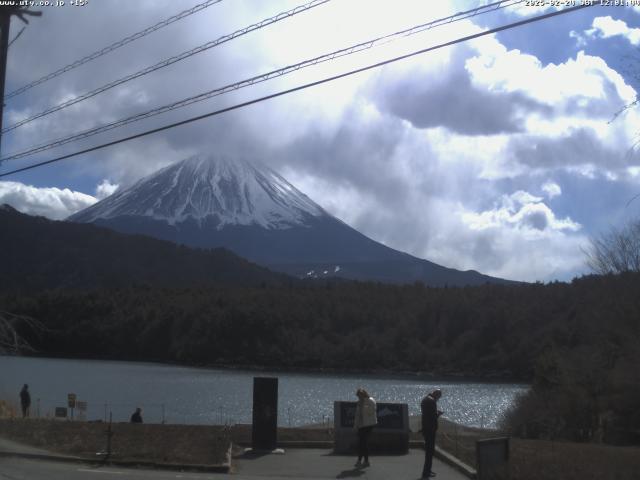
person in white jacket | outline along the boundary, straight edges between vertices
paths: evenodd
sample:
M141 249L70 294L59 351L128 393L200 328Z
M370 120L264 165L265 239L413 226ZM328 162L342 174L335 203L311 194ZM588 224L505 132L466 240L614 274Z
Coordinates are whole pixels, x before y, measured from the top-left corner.
M366 467L370 466L369 459L368 442L368 438L372 430L377 423L377 410L375 400L363 388L359 388L356 392L358 399L354 421L354 427L357 431L358 437L358 458L355 467Z

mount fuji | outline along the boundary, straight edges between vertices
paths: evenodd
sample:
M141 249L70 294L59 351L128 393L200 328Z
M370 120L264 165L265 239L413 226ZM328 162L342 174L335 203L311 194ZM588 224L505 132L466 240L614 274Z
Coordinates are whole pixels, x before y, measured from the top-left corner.
M224 247L258 264L299 277L338 277L396 283L423 282L427 285L472 285L508 282L472 271L450 269L387 247L367 237L331 215L277 173L264 165L247 161L206 156L196 156L160 170L131 186L69 217L70 221L96 224L125 233L142 234L193 247L206 248Z

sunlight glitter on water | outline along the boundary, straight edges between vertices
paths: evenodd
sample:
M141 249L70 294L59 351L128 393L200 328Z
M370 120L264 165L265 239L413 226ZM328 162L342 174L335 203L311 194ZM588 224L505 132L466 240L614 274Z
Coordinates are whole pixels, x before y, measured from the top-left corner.
M33 414L37 413L38 403L41 416L49 414L57 407L66 405L68 393L77 393L78 399L88 401L87 420L106 419L111 412L115 421L126 421L137 406L142 407L145 423L160 423L163 419L168 423L209 424L251 422L253 376L277 376L279 380L278 424L282 426L296 426L313 423L332 422L334 400L355 401L354 391L359 387L365 387L378 402L407 403L410 415L419 415L419 404L424 395L437 387L444 391L440 404L446 418L464 425L493 428L518 394L525 392L528 386L519 384L452 382L427 382L419 380L357 375L278 373L195 368L146 363L14 357L0 357L0 369L3 373L0 383L0 398L17 402L17 396L22 384L29 383L33 401Z

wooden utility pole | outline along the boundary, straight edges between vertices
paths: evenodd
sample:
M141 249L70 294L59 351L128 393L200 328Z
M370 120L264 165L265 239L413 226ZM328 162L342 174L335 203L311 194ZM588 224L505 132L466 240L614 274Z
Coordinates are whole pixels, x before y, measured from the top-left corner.
M26 8L19 6L18 1L13 5L5 5L0 7L0 96L0 153L2 136L1 132L3 123L4 97L5 90L6 68L9 43L9 34L11 18L14 14L24 22L28 24L28 21L24 15L35 16L39 16L43 13L39 12L31 11Z
M4 96L5 90L6 67L7 59L11 15L6 8L0 10L0 30L1 28L0 37L0 153L1 151L1 144L2 136L1 132L3 125Z

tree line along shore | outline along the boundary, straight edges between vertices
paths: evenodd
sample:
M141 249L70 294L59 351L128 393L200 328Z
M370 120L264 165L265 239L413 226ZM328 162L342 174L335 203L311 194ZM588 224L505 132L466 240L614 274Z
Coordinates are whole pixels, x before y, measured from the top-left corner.
M478 378L502 378L532 383L531 391L517 403L504 425L525 437L635 444L634 431L640 431L640 420L634 406L640 403L640 383L637 368L640 358L640 273L586 276L567 283L501 285L437 288L416 284L403 286L356 282L297 283L284 286L166 288L147 286L83 290L58 289L0 293L2 309L32 322L16 323L19 334L41 355L155 361L196 365L262 365L267 368L373 372L428 372L433 375L466 375Z

